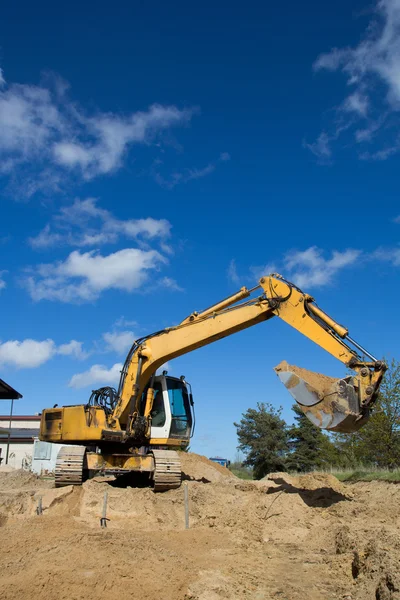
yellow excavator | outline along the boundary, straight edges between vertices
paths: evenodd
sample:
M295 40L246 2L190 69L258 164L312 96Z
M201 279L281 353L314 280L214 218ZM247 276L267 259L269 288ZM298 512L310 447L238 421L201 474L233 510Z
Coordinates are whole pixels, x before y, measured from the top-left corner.
M254 289L242 288L235 294L200 312L194 312L178 325L161 330L136 340L128 353L121 374L119 388L104 387L93 391L87 404L44 409L41 418L39 440L62 444L57 460L55 474L56 486L79 485L86 479L101 474L117 476L131 472L146 473L155 491L162 491L181 486L181 470L178 450L187 447L194 429L194 406L191 387L183 378L155 374L167 361L277 316L327 351L356 373L338 380L282 363L275 368L276 373L309 419L319 428L348 433L358 430L368 419L371 408L376 400L380 383L387 367L385 363L376 359L350 337L347 328L339 324L318 307L313 298L276 273L262 278Z

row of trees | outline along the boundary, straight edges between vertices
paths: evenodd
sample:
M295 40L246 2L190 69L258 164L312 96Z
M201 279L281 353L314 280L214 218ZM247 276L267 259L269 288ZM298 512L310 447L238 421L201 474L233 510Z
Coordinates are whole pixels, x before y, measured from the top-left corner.
M235 423L239 442L238 449L246 455L243 465L253 468L254 478L259 479L269 472L286 470L303 472L320 469L338 468L342 469L363 467L374 467L392 469L400 466L400 362L393 360L385 376L374 411L367 424L357 432L352 434L327 434L313 426L296 404L292 407L295 414L293 425L288 426L281 416L282 409L275 409L271 404L259 403L256 409L250 408L243 414L240 423Z

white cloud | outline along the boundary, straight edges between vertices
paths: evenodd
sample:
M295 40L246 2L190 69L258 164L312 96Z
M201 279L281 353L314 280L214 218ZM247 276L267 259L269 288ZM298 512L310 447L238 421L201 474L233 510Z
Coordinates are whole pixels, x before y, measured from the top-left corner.
M330 258L326 259L323 255L323 250L313 246L304 251L296 251L287 254L284 260L284 265L290 274L290 279L301 288L303 287L320 287L330 284L334 276L342 269L355 263L362 253L358 250L350 249L340 252L335 250L331 252Z
M343 109L348 112L353 112L361 116L366 116L368 111L369 101L367 96L362 94L359 92L355 92L346 98L343 104Z
M291 281L301 288L304 287L306 291L311 288L329 285L333 282L334 278L341 270L354 264L362 257L362 251L355 249L349 249L342 251L333 250L326 258L324 249L313 246L303 251L292 251L283 256L281 260L261 266L251 266L249 270L251 274L240 279L237 274L235 261L232 260L228 269L228 276L234 283L238 284L247 282L252 285L263 276L278 272L282 274L287 280Z
M58 354L70 356L81 359L86 357L86 353L83 352L82 343L73 340L67 344L64 344L57 347L54 341L50 339L39 341L31 339L26 339L22 341L16 340L11 340L0 344L0 365L7 365L19 368L35 368L40 366Z
M38 301L44 299L75 303L95 301L102 291L109 289L117 289L130 292L141 287L146 282L150 271L158 270L160 266L166 263L167 259L155 250L144 250L132 248L127 248L105 256L93 251L82 253L74 251L68 256L66 260L53 263L41 264L23 279L22 283L28 290L33 300Z
M398 118L389 126L383 127L389 114L400 111L400 0L379 0L375 6L374 15L359 43L355 47L334 48L329 52L321 54L314 63L314 71L341 71L346 79L348 88L345 98L336 111L333 133L328 135L331 140L336 140L342 132L348 129L354 132L353 140L356 144L376 142L379 147L367 152L362 152L360 157L364 159L385 160L400 149ZM379 133L385 134L384 149L378 136ZM394 134L395 139L389 144L386 139ZM365 121L360 129L359 123L360 119ZM313 152L313 145L306 146ZM314 149L318 149L318 141Z
M395 266L400 266L400 248L378 248L373 254L373 258L383 261L392 263Z
M133 331L127 330L122 331L117 331L107 332L103 334L103 338L107 345L106 349L122 354L126 353L132 345L135 339L135 335Z
M109 173L120 167L122 159L129 145L150 142L158 132L176 125L187 122L192 118L193 109L179 109L175 106L162 106L154 103L146 112L140 111L124 117L105 113L89 118L83 117L83 123L86 129L86 135L94 139L94 142L81 141L80 144L73 140L57 142L53 147L53 154L55 161L64 167L73 168L79 168L85 178L89 179L97 175Z
M57 349L57 354L68 356L72 356L78 359L84 359L88 357L88 353L83 351L83 343L73 340L68 343L60 345Z
M106 366L99 364L95 364L87 371L73 375L68 384L69 387L77 389L90 386L94 384L109 385L116 385L118 382L120 377L120 373L123 367L123 363L117 363L107 370Z
M55 346L54 341L50 339L42 341L38 341L31 339L27 339L22 341L12 340L0 344L0 364L5 365L10 365L19 368L35 368L48 361L55 353Z
M95 246L116 243L121 236L131 239L153 240L157 239L164 240L170 236L171 224L165 219L146 218L121 220L113 216L111 212L98 206L97 200L93 197L82 200L76 199L73 204L64 207L53 217L52 224L48 223L37 236L28 239L28 243L35 249L44 249L62 244L82 247Z
M114 172L121 167L128 152L134 145L149 145L164 131L173 127L187 124L197 109L153 104L146 110L122 114L98 111L94 114L89 114L67 97L68 85L55 76L47 78L46 82L40 85L11 84L7 86L0 69L0 174L8 174L18 182L23 177L23 184L19 186L19 192L28 197L41 190L54 188L57 192L66 186L62 182L76 180L77 175L85 180Z
M64 235L60 233L52 232L49 224L47 224L39 234L35 237L28 238L28 242L32 248L37 249L49 248L58 244L63 241Z

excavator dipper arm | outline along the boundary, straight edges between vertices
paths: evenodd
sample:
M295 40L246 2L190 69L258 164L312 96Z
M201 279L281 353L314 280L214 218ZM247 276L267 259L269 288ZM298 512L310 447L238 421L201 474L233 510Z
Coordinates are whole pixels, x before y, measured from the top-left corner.
M307 372L283 363L275 368L278 375L310 420L320 427L338 431L355 431L368 419L368 410L375 400L380 382L386 366L369 355L372 361L366 362L346 341L354 345L345 328L337 323L315 305L313 298L285 280L281 276L274 274L260 279L259 285L252 289L242 288L239 292L199 313L193 313L177 326L165 329L137 340L129 352L122 370L117 403L109 422L111 430L117 423L125 432L126 438L136 441L150 435L151 413L153 400L152 379L157 369L167 361L272 318L278 316L357 373L357 377L347 377L341 380L335 380ZM258 289L263 293L258 297L242 302ZM142 396L147 388L144 403Z

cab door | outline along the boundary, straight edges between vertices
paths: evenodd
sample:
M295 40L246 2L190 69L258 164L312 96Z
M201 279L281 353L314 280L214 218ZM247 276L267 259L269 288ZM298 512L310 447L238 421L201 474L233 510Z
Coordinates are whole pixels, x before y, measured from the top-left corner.
M151 412L152 421L151 430L151 438L163 439L167 439L169 436L171 425L171 412L167 387L165 376L156 376L154 383L154 395L153 408Z

